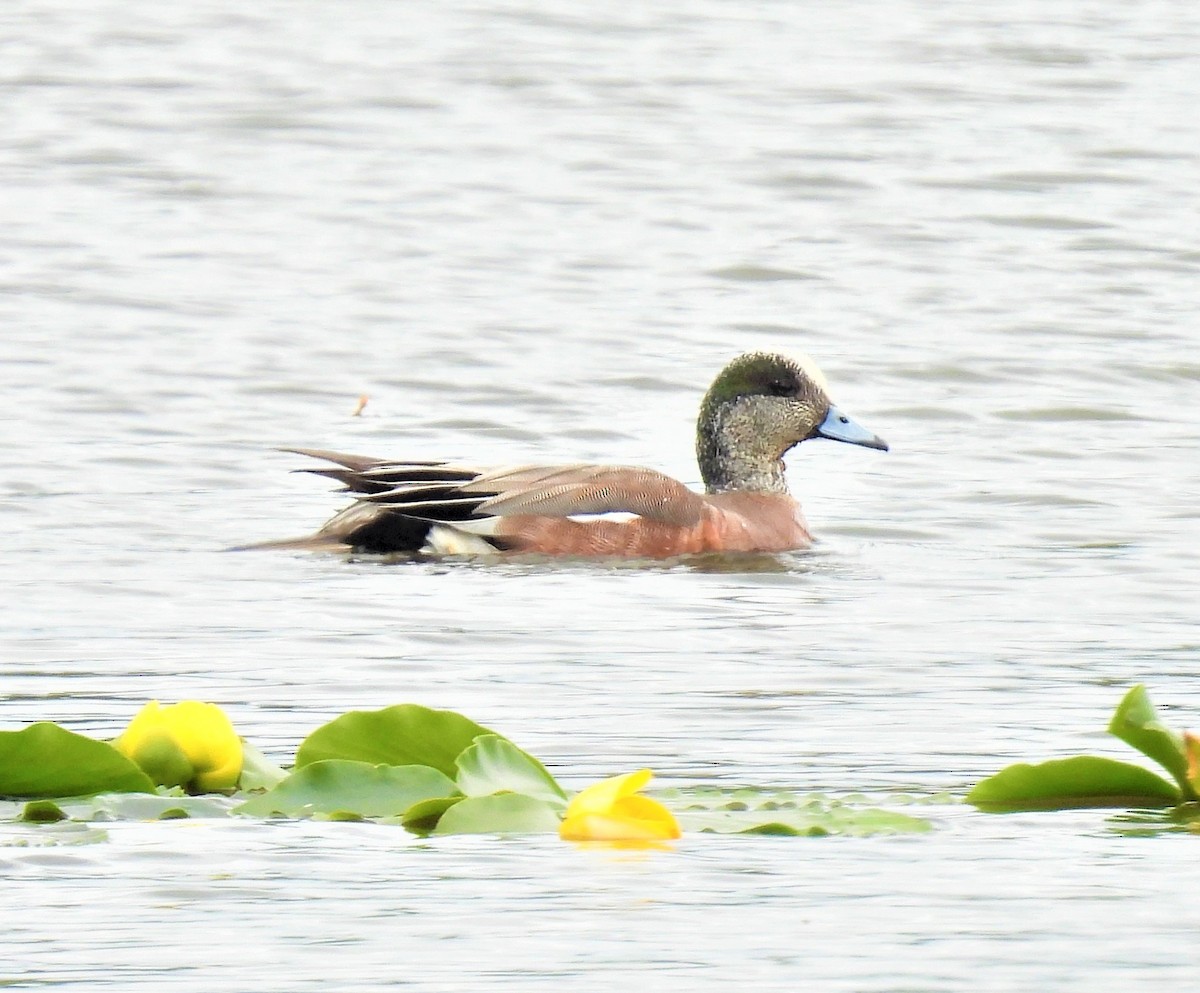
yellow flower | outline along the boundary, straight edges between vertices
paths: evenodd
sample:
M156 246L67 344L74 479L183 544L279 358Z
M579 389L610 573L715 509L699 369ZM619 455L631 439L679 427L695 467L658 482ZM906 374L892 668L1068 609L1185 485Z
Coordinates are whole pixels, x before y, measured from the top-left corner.
M133 719L125 731L112 743L116 749L136 763L157 783L164 786L183 786L194 793L235 789L242 770L243 754L241 741L225 713L214 704L186 701L162 708L157 701L150 701Z
M1187 780L1193 791L1200 795L1200 736L1186 730L1183 735L1187 762ZM1184 800L1189 799L1185 795Z
M644 769L636 772L606 779L583 790L569 802L559 836L565 840L650 841L679 838L681 833L679 826L670 811L657 801L636 794L651 780L651 770Z

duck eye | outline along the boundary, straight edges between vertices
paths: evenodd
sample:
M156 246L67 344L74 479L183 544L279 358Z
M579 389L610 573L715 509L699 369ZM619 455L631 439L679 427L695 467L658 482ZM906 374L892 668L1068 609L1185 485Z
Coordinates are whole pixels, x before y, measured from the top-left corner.
M780 397L795 396L796 390L794 385L786 381L779 380L775 380L768 383L768 390L771 395Z

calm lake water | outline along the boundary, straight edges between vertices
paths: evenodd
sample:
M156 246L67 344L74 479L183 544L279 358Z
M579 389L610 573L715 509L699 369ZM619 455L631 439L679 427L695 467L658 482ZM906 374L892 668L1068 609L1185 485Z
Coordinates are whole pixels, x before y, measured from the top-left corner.
M956 795L1008 762L1093 751L1132 757L1102 730L1125 688L1144 681L1172 725L1200 727L1200 458L1200 118L1200 7L1188 2L727 4L282 2L178 4L31 0L0 9L0 340L1 726L52 718L83 732L111 736L147 698L216 700L258 745L284 761L307 732L342 711L408 701L460 710L538 754L569 786L649 765L662 785L756 785L839 793ZM355 824L194 822L107 824L107 843L46 847L35 828L5 827L0 859L6 910L0 985L61 990L572 989L919 991L1180 988L1194 980L1200 840L1185 834L1130 839L1101 811L996 817L947 803L921 809L937 829L924 837L789 839L687 836L670 852L603 854L544 838L414 840L398 829ZM888 454L814 442L792 454L790 478L822 543L813 552L763 559L627 565L546 562L393 564L287 553L229 554L227 546L310 531L345 501L275 448L286 444L487 463L592 459L651 465L695 482L691 435L700 393L729 356L763 345L809 351L820 361L842 407L893 444Z

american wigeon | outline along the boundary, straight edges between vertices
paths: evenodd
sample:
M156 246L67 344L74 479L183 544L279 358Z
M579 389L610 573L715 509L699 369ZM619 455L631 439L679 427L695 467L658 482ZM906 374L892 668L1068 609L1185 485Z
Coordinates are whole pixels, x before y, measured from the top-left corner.
M400 462L312 449L287 450L335 463L337 467L303 470L338 480L358 498L310 537L269 543L268 547L448 554L507 551L578 556L666 557L699 552L777 552L808 547L813 542L798 502L788 493L782 457L800 442L819 437L887 451L888 445L831 404L823 376L808 357L756 352L737 357L722 370L702 400L697 429L697 459L706 491L702 494L655 470L615 465L531 465L484 470L449 462Z

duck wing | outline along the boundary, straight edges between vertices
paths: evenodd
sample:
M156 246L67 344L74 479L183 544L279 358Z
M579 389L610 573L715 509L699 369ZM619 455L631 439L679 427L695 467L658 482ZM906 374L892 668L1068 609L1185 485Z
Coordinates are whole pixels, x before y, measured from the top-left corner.
M310 537L270 543L262 547L329 549L355 548L373 552L416 552L431 548L479 552L509 547L503 536L502 520L515 517L585 518L609 514L628 514L670 525L690 528L700 521L705 503L700 495L664 473L636 467L591 464L549 465L534 464L483 469L446 461L395 461L318 449L285 449L335 464L330 467L297 470L337 480L358 498Z
M692 526L700 521L703 505L701 496L673 478L654 470L626 466L577 464L570 466L532 466L486 472L459 488L466 493L491 493L478 507L477 513L496 517L523 516L566 517L626 513L672 525Z
M488 470L473 470L444 463L432 464L444 473L461 472L464 476L450 481L432 481L425 463L394 463L358 476L351 487L365 493L361 500L390 507L399 512L441 522L520 516L563 517L625 513L680 526L692 526L700 520L703 504L701 496L664 473L633 467L581 464L563 466L529 465ZM366 487L387 475L391 488L366 492Z

